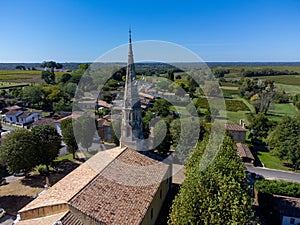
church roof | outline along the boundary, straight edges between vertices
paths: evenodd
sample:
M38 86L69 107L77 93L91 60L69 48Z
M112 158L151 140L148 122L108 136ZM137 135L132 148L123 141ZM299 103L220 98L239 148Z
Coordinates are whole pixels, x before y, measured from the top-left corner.
M77 193L88 183L119 154L124 150L119 147L105 151L102 151L98 153L74 170L61 180L51 187L37 198L32 201L24 207L18 212L25 213L29 211L37 208L66 203Z
M140 224L142 221L162 181L167 178L167 173L170 165L168 165L148 157L136 151L127 148L101 172L84 188L70 200L71 210L72 212L72 207L91 218L93 220L106 224Z

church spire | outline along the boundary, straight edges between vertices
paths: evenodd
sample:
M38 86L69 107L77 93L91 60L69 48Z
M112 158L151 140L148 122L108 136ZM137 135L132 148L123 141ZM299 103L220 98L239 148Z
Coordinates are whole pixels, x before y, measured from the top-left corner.
M135 67L134 63L132 46L131 33L131 29L129 29L129 39L128 60L127 65L125 86L124 95L123 107L122 112L122 128L121 141L121 145L125 146L130 147L136 150L141 150L141 142L143 138L142 125L142 118L141 105L138 93L138 89L137 85Z

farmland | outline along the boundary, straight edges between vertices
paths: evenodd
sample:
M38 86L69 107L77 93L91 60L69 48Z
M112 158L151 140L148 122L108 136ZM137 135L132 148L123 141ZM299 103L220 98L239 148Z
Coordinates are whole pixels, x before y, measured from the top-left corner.
M40 83L42 82L41 75L41 71L33 70L0 70L0 81L12 82L17 83L21 83L25 82L30 83ZM54 73L58 76L61 76L64 72L56 72Z

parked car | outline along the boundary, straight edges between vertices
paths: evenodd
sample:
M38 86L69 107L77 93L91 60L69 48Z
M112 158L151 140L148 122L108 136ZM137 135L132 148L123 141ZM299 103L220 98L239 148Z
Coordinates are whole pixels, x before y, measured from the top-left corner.
M6 211L2 208L0 208L0 218L1 218L5 215Z
M7 184L6 183L6 179L4 178L0 178L0 186L3 185Z
M20 171L13 174L14 176L18 177L25 176L25 171L24 170L20 170Z

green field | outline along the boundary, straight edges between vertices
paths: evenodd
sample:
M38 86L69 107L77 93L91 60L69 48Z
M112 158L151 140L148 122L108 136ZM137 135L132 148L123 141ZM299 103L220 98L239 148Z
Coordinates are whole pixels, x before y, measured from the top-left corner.
M290 103L291 104L285 104L271 103L270 107L268 111L268 117L273 120L278 121L282 119L282 117L289 115L292 116L297 114L298 113L299 113L297 109Z
M273 169L286 170L292 170L292 169L288 167L283 165L284 161L283 163L278 157L274 156L269 152L258 152L257 157L258 155L259 160L263 163L265 167Z
M275 81L276 84L280 84L293 85L299 86L300 84L300 75L283 75L279 76L266 76L254 77L252 78L256 78L265 80L266 79Z
M0 70L0 81L10 81L18 83L26 81L26 82L31 83L39 83L43 82L41 78L41 75L42 71L32 70L27 71L25 70ZM55 72L55 75L58 77L65 73L63 72Z
M41 73L41 71L35 70L0 70L0 76L5 75L40 75Z

